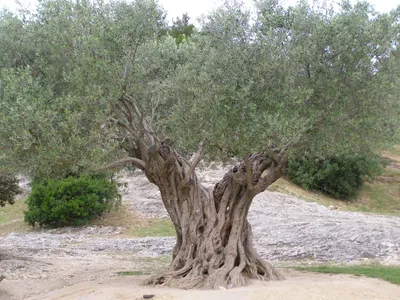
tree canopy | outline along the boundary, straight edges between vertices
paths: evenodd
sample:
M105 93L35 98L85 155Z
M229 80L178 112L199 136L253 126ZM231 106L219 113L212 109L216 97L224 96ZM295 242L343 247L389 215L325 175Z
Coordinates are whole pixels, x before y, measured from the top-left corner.
M139 109L160 136L171 138L181 150L188 152L195 150L200 141L205 141L211 158L226 152L239 156L272 147L279 149L291 143L294 156L312 152L324 155L370 151L393 142L399 135L399 9L387 14L379 14L367 3L351 5L345 0L338 11L329 6L310 6L304 1L293 7L284 8L276 1L257 1L255 14L245 10L239 2L229 2L203 18L199 30L177 47L170 36L161 35L166 29L165 12L153 1L120 2L48 0L40 2L37 12L29 15L17 16L3 10L0 17L0 43L3 54L0 59L0 136L2 164L46 174L64 166L85 169L123 155L120 145L128 139L107 120L116 116L128 121L119 108L118 99L123 92L135 97Z

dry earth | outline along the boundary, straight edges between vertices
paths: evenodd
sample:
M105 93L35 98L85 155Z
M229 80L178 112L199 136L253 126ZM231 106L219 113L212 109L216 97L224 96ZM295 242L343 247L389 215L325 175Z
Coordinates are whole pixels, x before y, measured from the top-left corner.
M239 300L336 300L352 300L356 299L371 300L399 300L400 287L380 280L363 278L357 278L346 275L337 275L333 276L317 274L303 273L287 270L282 270L287 280L278 282L252 282L251 286L227 290L189 290L191 291L173 289L144 287L139 285L141 278L115 278L81 282L65 287L30 297L29 300L47 300L70 299L88 300L119 299L143 299L143 295L154 295L154 300L218 300L222 299Z
M285 282L255 283L247 288L213 291L187 291L142 287L138 285L140 277L118 277L115 272L139 270L145 272L153 272L167 265L175 238L126 238L121 235L125 228L101 227L83 227L10 234L0 238L0 273L7 277L0 284L0 299L139 299L144 294L155 294L154 299L219 299L226 297L237 299L364 299L384 300L400 299L400 286L392 285L383 281L339 275L332 276L283 270L287 278ZM254 229L255 243L262 256L280 266L321 262L336 262L351 263L375 261L386 264L400 264L400 218L330 210L323 206L278 193L266 192L256 198L250 212L249 218ZM158 192L140 173L124 174L123 178L129 183L124 193L124 202L146 217L166 217ZM211 186L222 177L226 170L219 168L201 172L200 177L206 185Z

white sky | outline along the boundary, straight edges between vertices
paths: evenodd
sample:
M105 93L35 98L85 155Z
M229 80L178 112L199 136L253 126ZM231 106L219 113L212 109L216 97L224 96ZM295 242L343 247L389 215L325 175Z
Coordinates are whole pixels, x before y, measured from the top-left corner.
M159 0L159 2L168 12L168 16L175 18L182 15L183 13L187 12L190 18L194 19L198 17L202 14L208 11L217 6L220 1L216 0ZM366 0L370 3L374 5L376 10L380 12L388 12L393 9L400 5L400 0ZM299 0L281 0L281 2L288 5L292 5L296 4ZM252 3L252 0L243 0L247 3ZM354 3L358 2L358 0L350 0ZM335 2L339 2L339 0L334 0ZM332 0L328 0L327 2L333 1Z
M168 19L179 17L186 12L190 15L189 16L193 21L202 14L208 11L217 6L220 0L159 0L159 3L167 10L168 14ZM383 12L388 12L392 9L396 8L400 4L400 0L367 0L373 4L378 11ZM14 10L17 6L17 1L25 6L34 7L37 0L0 0L0 7L4 6L12 10ZM282 0L288 4L295 4L298 0ZM245 0L245 2L251 3L251 0ZM354 3L358 0L350 0Z

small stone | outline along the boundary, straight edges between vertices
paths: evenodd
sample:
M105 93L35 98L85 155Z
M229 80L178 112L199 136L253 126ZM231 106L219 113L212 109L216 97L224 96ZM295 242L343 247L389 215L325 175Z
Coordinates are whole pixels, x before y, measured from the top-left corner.
M219 289L222 290L226 290L226 288L222 286L220 286Z
M145 294L144 296L143 294L143 299L151 299L156 295Z

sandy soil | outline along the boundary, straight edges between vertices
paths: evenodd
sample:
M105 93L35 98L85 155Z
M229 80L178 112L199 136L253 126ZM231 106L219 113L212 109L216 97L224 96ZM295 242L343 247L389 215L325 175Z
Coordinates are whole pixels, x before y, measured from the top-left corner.
M155 288L140 286L142 278L130 276L80 282L66 287L56 288L44 293L26 298L28 300L53 300L64 299L85 300L132 299L143 299L143 295L154 295L153 299L200 300L217 300L221 299L238 300L268 300L272 299L287 300L354 300L358 299L369 300L398 300L400 296L400 286L393 285L381 280L361 278L345 275L325 275L310 273L306 273L290 270L283 270L286 280L278 282L260 282L254 281L250 286L226 290L224 289L212 291L196 290L181 290L166 288ZM18 284L5 282L8 292L0 291L0 299L13 299L10 293L13 289L18 289Z

